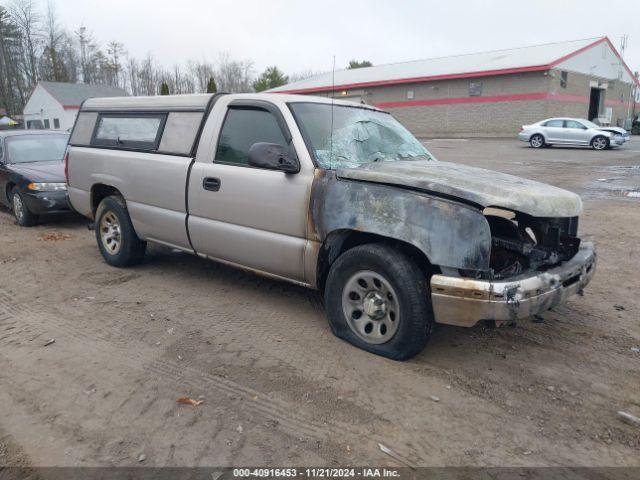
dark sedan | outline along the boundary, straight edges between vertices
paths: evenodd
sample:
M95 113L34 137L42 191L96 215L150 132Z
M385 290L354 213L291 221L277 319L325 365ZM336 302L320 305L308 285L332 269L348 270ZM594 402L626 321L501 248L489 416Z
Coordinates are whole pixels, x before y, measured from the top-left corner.
M69 135L65 133L42 131L13 130L0 132L0 202L10 208L20 226L31 226L37 223L41 215L69 213L71 209L68 200L63 161Z

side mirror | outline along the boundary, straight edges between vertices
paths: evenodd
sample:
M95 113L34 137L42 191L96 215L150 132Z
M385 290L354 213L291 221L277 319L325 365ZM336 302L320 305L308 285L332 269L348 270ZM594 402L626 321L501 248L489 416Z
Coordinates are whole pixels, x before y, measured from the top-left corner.
M258 142L251 146L248 153L248 160L250 166L272 170L282 171L286 173L298 173L300 170L300 165L298 160L289 156L286 148L278 144L267 143L263 142Z

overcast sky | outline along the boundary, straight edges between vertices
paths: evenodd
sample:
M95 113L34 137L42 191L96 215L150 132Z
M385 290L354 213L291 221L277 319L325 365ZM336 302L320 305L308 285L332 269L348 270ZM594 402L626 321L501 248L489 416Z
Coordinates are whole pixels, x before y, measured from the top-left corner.
M270 65L277 65L287 73L311 70L320 72L330 70L334 53L337 68L344 68L350 59L366 59L377 64L506 48L607 35L618 48L622 34L630 34L625 59L632 70L640 70L640 3L636 0L537 0L526 2L511 0L325 0L321 1L287 0L171 0L52 0L56 5L59 18L72 31L83 23L102 45L114 39L124 43L130 54L139 58L151 53L161 64L185 63L188 58L216 61L222 51L239 60L252 60L258 73ZM39 0L44 8L46 0Z

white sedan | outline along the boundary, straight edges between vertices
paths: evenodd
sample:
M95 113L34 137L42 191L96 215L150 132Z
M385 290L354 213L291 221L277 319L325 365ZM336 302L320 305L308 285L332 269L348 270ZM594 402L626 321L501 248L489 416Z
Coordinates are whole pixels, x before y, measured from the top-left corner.
M597 150L603 150L607 148L623 145L628 138L628 134L622 129L615 127L602 127L585 119L569 118L551 118L529 125L522 126L521 130L518 135L519 140L527 142L534 148L539 148L551 145L579 145L590 146Z

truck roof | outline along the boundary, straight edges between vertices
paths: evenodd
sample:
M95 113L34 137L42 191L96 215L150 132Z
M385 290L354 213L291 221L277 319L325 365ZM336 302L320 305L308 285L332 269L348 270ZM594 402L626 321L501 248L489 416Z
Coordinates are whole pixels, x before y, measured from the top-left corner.
M86 100L81 107L81 111L103 111L112 110L145 111L159 110L170 111L205 111L210 100L215 94L185 94L181 95L140 96L93 98ZM286 102L307 102L331 104L331 98L302 95L267 93L248 93L246 94L227 94L233 98L244 99L257 99ZM374 107L336 99L332 102L336 105L356 106L378 110Z

